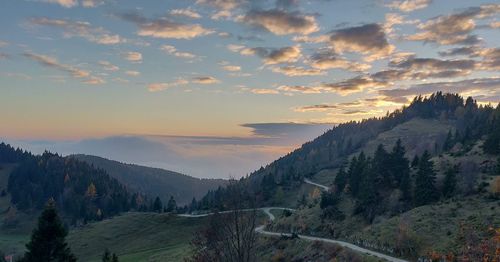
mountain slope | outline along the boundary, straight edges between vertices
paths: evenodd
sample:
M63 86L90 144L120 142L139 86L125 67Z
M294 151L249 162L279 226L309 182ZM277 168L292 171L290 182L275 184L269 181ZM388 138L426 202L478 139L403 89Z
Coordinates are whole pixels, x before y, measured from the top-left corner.
M468 246L467 239L463 237L464 232L480 239L476 244L484 245L492 236L487 228L500 228L500 213L496 204L500 198L500 147L500 103L496 108L477 104L472 98L464 99L456 94L443 94L439 92L428 97L416 97L411 104L384 117L342 124L336 127L291 153L256 171L239 182L247 185L248 204L255 203L262 206L284 204L299 209L293 215L276 221L273 226L276 231L287 231L338 238L384 252L412 259L427 257L433 252L451 253L465 257L463 246ZM226 194L223 189L208 193L196 206L203 209L224 208ZM308 189L312 185L304 186L304 178L330 186L331 192L321 192L320 188ZM418 228L425 228L429 236L420 236ZM463 227L449 227L450 223L462 223ZM478 216L471 215L471 210L478 212ZM442 217L451 215L453 219L446 219ZM447 211L437 213L436 208Z
M151 196L159 196L165 204L172 195L178 204L182 205L190 203L194 197L199 199L209 191L225 185L226 181L222 179L199 179L175 172L162 169L123 163L95 156L87 155L74 155L73 157L103 169L110 175L132 190L145 193Z

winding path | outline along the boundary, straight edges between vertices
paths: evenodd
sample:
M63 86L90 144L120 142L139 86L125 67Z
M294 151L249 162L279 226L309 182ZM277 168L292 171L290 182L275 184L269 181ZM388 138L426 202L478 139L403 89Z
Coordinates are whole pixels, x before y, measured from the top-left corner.
M343 241L326 238L317 237L298 234L298 238L309 241L320 241L322 242L336 244L346 248L348 248L357 252L368 254L392 262L409 262L406 260L394 257L378 252L374 251ZM255 231L260 234L279 237L284 236L291 236L291 233L284 233L267 231L265 230L266 224L255 227ZM282 207L263 207L256 209L262 211L268 216L270 221L275 221L275 216L269 211L273 210L284 210L295 211L294 209ZM304 179L304 182L321 188L321 189L326 191L329 190L329 187L311 181L307 179ZM203 217L208 216L214 213L207 213L205 214L199 214L195 215L189 214L178 214L178 216L183 217ZM250 211L255 209L242 209L239 211ZM232 210L228 211L223 211L219 213L229 213L234 211Z
M304 182L308 184L310 184L314 186L316 186L320 188L325 191L328 191L330 188L327 186L316 183L306 178L304 178Z

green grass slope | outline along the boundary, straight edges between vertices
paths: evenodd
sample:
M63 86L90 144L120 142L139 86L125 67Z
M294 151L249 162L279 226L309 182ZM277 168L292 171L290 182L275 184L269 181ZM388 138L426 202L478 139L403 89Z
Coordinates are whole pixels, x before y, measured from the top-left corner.
M86 162L92 164L96 167L106 170L108 174L132 190L148 194L154 197L159 196L165 204L172 194L175 198L178 204L182 205L190 203L193 197L198 199L205 195L210 190L217 189L220 185L225 185L226 181L221 179L201 179L162 169L123 163L95 156L87 155L74 155L73 157Z
M115 253L120 257L120 261L126 262L155 261L183 261L184 257L188 256L190 248L189 244L195 232L206 223L207 218L182 218L167 214L145 213L127 213L121 216L95 223L90 224L78 229L71 230L67 240L72 250L80 261L100 261L100 257L106 248Z

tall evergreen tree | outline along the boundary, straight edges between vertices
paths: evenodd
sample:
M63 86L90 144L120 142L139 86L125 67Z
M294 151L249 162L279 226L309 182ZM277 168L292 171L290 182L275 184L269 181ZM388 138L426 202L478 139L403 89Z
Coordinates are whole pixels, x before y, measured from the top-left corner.
M374 170L375 174L375 180L376 184L381 186L385 188L390 188L392 183L391 184L390 163L390 159L389 155L385 149L382 144L379 144L374 154L373 162L372 166Z
M370 167L368 167L363 170L362 181L360 184L360 188L359 195L358 199L357 212L361 212L365 218L371 223L377 213L378 205L380 199L379 195L377 191L376 177L376 173L374 169Z
M419 158L417 154L416 153L411 163L411 167L413 168L418 167L419 162Z
M351 189L352 195L357 196L362 179L363 175L363 171L365 168L367 163L366 158L364 152L361 152L358 156L357 158L353 158L348 172L349 180L349 184Z
M167 210L165 211L169 212L173 212L175 211L177 207L176 202L173 196L171 196L167 204Z
M111 262L111 255L108 249L106 248L102 257L102 262Z
M454 192L456 187L457 181L457 180L456 176L459 170L459 166L455 164L455 166L450 167L446 170L443 185L443 190L442 190L444 197L451 197Z
M414 195L415 205L418 206L429 204L435 201L439 198L439 194L435 186L436 174L433 167L433 163L430 159L431 157L428 151L426 150L421 157L419 163L415 184L415 190Z
M153 210L154 212L158 212L160 213L163 209L163 205L159 197L157 196L155 199L155 200L153 204Z
M334 180L334 183L338 191L341 192L344 190L345 186L347 183L347 174L345 171L344 166L341 166Z
M447 136L443 145L443 151L447 151L451 149L452 148L454 143L453 138L453 134L452 136L451 128L448 132Z
M30 242L26 246L27 250L22 261L25 262L74 262L76 259L65 241L65 238L68 234L57 213L55 206L55 201L51 199L47 203L45 208L38 220L38 227L33 231Z
M402 144L401 139L398 139L390 155L391 160L390 161L391 163L390 168L395 185L401 188L401 180L409 181L409 174L410 172L408 159L405 157L406 151ZM404 185L403 188L407 188L407 185Z

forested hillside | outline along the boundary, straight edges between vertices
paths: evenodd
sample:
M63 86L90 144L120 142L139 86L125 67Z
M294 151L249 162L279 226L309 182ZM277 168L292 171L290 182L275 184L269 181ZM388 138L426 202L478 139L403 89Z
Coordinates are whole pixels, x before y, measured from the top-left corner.
M220 186L225 185L227 181L222 179L199 179L175 172L157 168L153 168L130 164L122 163L95 156L85 155L74 155L73 157L82 161L86 162L104 170L110 175L135 192L142 192L152 196L159 196L165 204L172 195L180 206L191 203L193 198L199 199L205 195L208 191L216 189Z
M500 106L480 105L471 97L465 99L457 94L444 94L439 92L427 97L418 96L414 98L410 105L380 118L374 118L340 124L314 140L303 145L298 149L291 153L254 172L247 178L242 179L242 183L248 184L248 196L256 196L257 203L265 203L276 194L276 190L292 190L302 185L304 177L310 177L323 170L336 170L342 166L346 166L353 156L365 150L372 155L377 147L372 145L387 143L386 139L379 139L379 135L383 135L411 121L422 119L430 126L412 132L417 135L407 136L411 131L402 130L393 141L401 140L400 147L405 147L403 153L405 157L413 159L415 155L421 156L426 149L430 157L446 152L452 149L463 153L472 149L476 142L485 139L482 148L486 154L498 154L500 150ZM223 190L211 191L198 205L201 208L221 207L224 194ZM432 129L443 129L443 125L449 129L440 133L432 133Z
M277 232L294 232L340 239L386 253L411 259L449 256L477 261L495 253L495 240L500 231L500 216L498 210L500 194L500 105L480 105L472 98L464 99L458 95L437 93L427 97L416 97L410 105L383 117L341 124L293 152L256 171L238 182L245 186L246 205L296 207L296 212L281 217L270 226ZM192 205L194 209L225 209L227 205L227 188L209 192L202 200ZM327 186L328 190L303 183L306 178Z
M10 194L11 208L27 212L41 210L48 199L53 198L65 217L73 223L98 220L131 210L150 210L153 203L144 195L133 193L117 180L109 176L104 170L96 168L86 163L73 158L62 157L56 154L46 152L41 155L34 155L1 143L0 148L0 163L5 164L9 163L15 166L8 178L7 194Z

